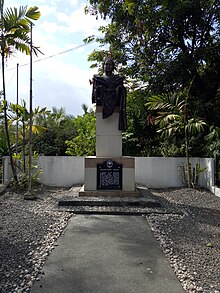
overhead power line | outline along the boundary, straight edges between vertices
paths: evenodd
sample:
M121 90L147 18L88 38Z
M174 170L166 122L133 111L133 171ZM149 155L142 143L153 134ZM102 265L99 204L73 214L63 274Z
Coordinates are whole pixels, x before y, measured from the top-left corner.
M64 54L69 52L72 51L76 50L80 48L88 45L95 42L95 40L88 43L84 43L79 45L63 51L59 52L55 54L44 57L45 58L38 59L32 62L35 63L40 62L50 58L56 57L56 56ZM29 65L29 63L27 63L19 65L19 67L21 67ZM12 68L10 68L5 71L8 71L13 70L16 68L14 67Z

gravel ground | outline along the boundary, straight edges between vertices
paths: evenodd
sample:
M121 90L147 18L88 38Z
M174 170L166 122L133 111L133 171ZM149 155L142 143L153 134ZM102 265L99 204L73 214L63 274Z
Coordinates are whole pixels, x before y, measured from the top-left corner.
M159 242L165 254L169 260L184 289L188 292L220 293L220 198L215 196L211 193L204 190L200 191L193 189L173 189L171 190L151 190L154 196L166 205L183 213L183 215L172 214L156 215L152 214L147 216L148 221L155 236Z
M58 212L54 210L54 203L68 190L46 188L35 190L38 198L36 201L24 200L22 194L9 191L0 196L0 293L30 292L29 288L32 286L35 279L41 277L37 274L41 269L48 255L56 245L56 241L64 229L72 215L72 214L64 212Z
M192 189L171 189L169 190L151 190L154 197L163 203L164 206L174 211L174 214L159 214L153 213L146 216L153 232L181 282L186 292L220 293L220 199L209 192ZM77 188L73 189L49 188L42 187L35 190L38 199L34 201L30 201L24 200L22 194L9 191L0 196L0 292L29 292L34 281L39 279L43 273L42 267L48 255L56 245L56 241L64 230L69 220L73 214L63 211L58 211L55 207L59 199L71 195L76 196Z

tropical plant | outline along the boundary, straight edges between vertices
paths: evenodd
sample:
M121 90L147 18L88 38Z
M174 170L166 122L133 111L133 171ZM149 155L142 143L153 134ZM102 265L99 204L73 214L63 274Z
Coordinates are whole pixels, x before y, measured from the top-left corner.
M84 102L82 105L82 107L84 114L88 113L88 104L87 106Z
M210 156L216 157L220 157L220 127L215 127L217 126L212 125L209 130L209 134L205 136L206 145L207 153Z
M203 131L206 124L204 120L195 116L189 117L187 100L188 101L189 88L182 91L169 94L165 94L160 96L153 96L148 98L148 102L146 104L148 110L152 110L157 111L155 122L159 127L157 131L161 134L162 137L173 137L184 136L185 142L185 154L187 161L187 168L188 186L191 187L191 180L189 156L189 152L190 136Z
M74 124L74 120L75 118L70 115L67 115L64 108L57 109L57 108L53 106L52 111L48 111L41 115L38 115L36 120L37 124L43 126L45 130L38 134L33 134L33 149L40 154L49 156L60 155L67 155L65 154L67 147L65 141L72 138L76 136L76 130Z
M48 120L52 119L53 120L53 124L56 125L60 125L66 118L67 117L65 109L62 107L58 109L59 108L53 107L52 108L52 112L50 112L48 116ZM50 122L49 120L48 122Z
M171 136L176 135L182 133L182 131L186 129L188 133L193 133L202 131L206 123L201 119L197 117L193 117L189 118L187 112L187 106L186 101L183 97L182 93L174 93L157 96L153 96L148 98L148 102L146 104L148 110L153 110L158 111L158 115L155 119L155 123L159 125L158 132L163 136Z
M15 182L15 186L23 190L24 190L28 187L29 179L29 172L28 168L29 166L29 162L28 160L24 160L23 154L21 153L15 154L14 152L13 157L15 163L16 169L20 170L19 171L17 175L18 177L18 182ZM33 160L31 166L31 180L32 184L37 184L38 176L43 173L43 170L37 165L37 161L39 156L37 152L34 151L33 154Z
M157 146L159 136L156 132L156 127L154 123L153 117L146 109L145 104L147 101L147 96L145 92L141 90L128 91L127 100L127 114L128 126L127 130L122 133L123 145L123 155L142 156L155 156L159 155Z
M18 122L19 127L19 131L18 136L20 139L21 143L18 142L18 147L19 151L21 151L23 155L23 162L24 162L23 166L25 169L26 165L25 162L27 153L27 149L26 149L29 138L30 120L30 114L27 109L25 100L22 100L21 105L10 103L9 108L9 126L13 125L14 121ZM33 134L38 134L38 135L46 130L46 129L43 125L39 124L38 125L39 117L46 114L50 111L47 111L46 107L42 108L39 107L39 106L34 109L32 114L33 116L32 130Z
M77 132L76 136L72 139L70 140L66 140L67 150L66 149L66 154L73 156L82 156L95 155L96 133L96 121L95 114L93 111L83 114L83 116L79 116L73 120L74 124L74 128L75 128Z
M5 76L5 58L7 58L15 51L20 51L30 55L31 46L30 37L29 35L31 26L33 20L37 20L40 16L40 12L36 6L29 8L21 6L19 9L15 8L7 8L4 11L4 0L0 0L0 50L1 54L2 74L2 89L3 103L4 115L5 129L7 140L8 148L8 152L12 169L14 180L17 181L17 177L16 170L13 164L13 160L12 156L10 139L8 126L7 107L6 93ZM32 50L37 54L39 51L38 47L32 46Z

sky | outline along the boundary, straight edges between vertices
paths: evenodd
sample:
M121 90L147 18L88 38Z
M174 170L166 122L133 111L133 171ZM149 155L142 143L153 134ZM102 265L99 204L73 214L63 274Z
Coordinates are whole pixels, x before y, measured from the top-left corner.
M46 107L50 110L54 107L59 108L65 108L66 113L75 116L83 114L82 103L92 107L91 98L92 87L89 82L93 75L97 73L97 69L90 69L91 62L87 61L89 55L93 50L99 48L97 43L84 45L83 39L91 35L101 35L97 28L106 24L100 17L97 21L94 16L84 14L84 8L89 3L85 0L18 0L20 1L5 0L4 7L37 6L41 13L40 19L36 21L33 30L33 45L38 46L44 55L40 54L36 58L33 54L33 77L32 81L33 91L33 108L40 106L41 108ZM19 105L24 98L29 108L30 90L30 57L20 53L17 53L8 59L6 70L6 98L9 102L16 103L17 99L17 77L18 79L18 97ZM18 74L17 73L17 63L18 65Z

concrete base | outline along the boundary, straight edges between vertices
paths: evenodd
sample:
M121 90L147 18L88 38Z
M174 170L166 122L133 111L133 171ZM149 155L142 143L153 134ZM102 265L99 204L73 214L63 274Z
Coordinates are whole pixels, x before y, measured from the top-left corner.
M89 157L85 158L85 173L84 188L84 192L87 192L87 195L91 195L92 191L97 196L102 193L108 195L106 194L114 193L118 196L120 194L122 195L126 193L133 193L136 191L135 184L135 159L132 157L121 157L117 158L101 157ZM110 159L118 164L122 164L122 190L98 190L97 192L97 164L101 164Z
M140 197L140 194L138 190L131 191L115 190L97 190L93 191L89 190L85 190L85 186L83 185L79 192L79 197L116 197L123 197L121 198L130 197Z

